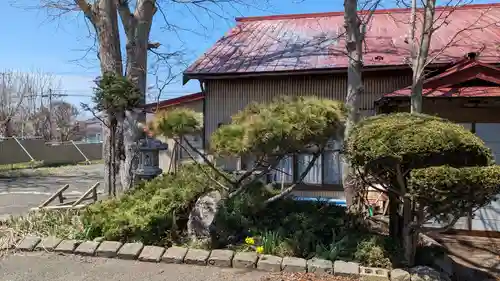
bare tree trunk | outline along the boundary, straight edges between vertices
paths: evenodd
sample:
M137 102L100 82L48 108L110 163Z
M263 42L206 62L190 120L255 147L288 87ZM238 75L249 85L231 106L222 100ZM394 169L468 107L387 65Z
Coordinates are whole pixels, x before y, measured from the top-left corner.
M422 113L423 109L423 79L418 77L414 76L411 88L411 113Z
M353 128L358 121L359 117L359 96L363 94L364 90L362 78L362 49L363 35L360 29L361 23L357 14L357 0L344 0L345 16L346 40L346 47L349 60L348 69L346 104L350 110L346 121L344 135L344 142L345 144ZM342 181L348 208L352 208L356 193L352 178L353 178L354 172L349 162L345 157L343 157L342 166Z
M108 185L109 195L116 197L116 168L117 170L116 164L117 166L116 157L116 143L117 123L115 118L111 117L109 129L109 138L110 142L109 156L108 156L110 160L109 167L110 171L111 171L109 175L109 181Z
M127 57L126 70L126 77L135 84L138 89L143 93L143 99L140 103L145 103L147 68L148 41L152 23L153 16L156 11L155 1L147 0L138 0L134 14L130 13L130 8L127 3L123 1L119 1L118 9L122 22L124 26L127 39L126 48ZM132 187L133 171L136 165L135 161L137 153L135 144L139 138L143 136L142 132L138 129L137 122L146 122L145 113L128 112L125 117L118 126L122 128L123 142L123 154L121 160L121 169L120 173L122 186L125 189Z
M436 0L426 0L424 6L424 15L419 42L418 51L417 48L415 34L417 22L416 17L416 0L412 0L412 10L410 27L411 29L411 39L412 68L413 74L412 80L411 106L411 113L421 113L423 109L423 99L422 95L423 89L424 72L428 57L430 44L432 37Z
M98 55L100 62L101 73L110 72L123 75L123 71L122 56L120 46L118 23L118 19L115 0L101 0L92 5L88 4L85 0L77 0L78 4L80 8L93 25L97 34L99 45L99 51ZM116 160L112 157L116 157L112 151L122 137L120 134L115 132L111 137L110 127L105 126L104 132L103 157L105 164L105 178L104 176L105 185L111 188L112 184L111 182L117 173L117 165L114 164Z
M403 200L403 230L402 232L403 236L402 243L404 251L405 262L407 267L412 267L414 263L414 258L415 254L413 250L414 248L413 242L414 242L411 225L413 221L413 205L409 197L410 196L405 196Z
M12 130L11 121L11 117L8 117L4 122L3 124L4 128L3 127L4 137L12 137Z

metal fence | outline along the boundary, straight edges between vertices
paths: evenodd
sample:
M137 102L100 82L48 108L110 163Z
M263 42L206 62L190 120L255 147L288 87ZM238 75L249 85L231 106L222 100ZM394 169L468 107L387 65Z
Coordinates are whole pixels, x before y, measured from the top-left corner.
M10 138L5 138L0 140L0 165L23 163L34 161L43 161L43 163L48 165L57 164L69 164L99 160L102 159L102 143L77 143L72 141L61 143L47 143L42 139L19 139L15 137Z

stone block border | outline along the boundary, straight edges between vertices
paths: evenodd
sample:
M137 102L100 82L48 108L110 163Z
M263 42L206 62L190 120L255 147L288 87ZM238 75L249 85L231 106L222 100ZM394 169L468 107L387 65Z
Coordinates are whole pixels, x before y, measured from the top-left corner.
M146 262L196 265L241 268L275 272L280 271L305 272L313 272L319 274L358 277L364 280L396 281L409 281L410 274L403 270L398 269L391 272L386 269L378 268L368 268L352 262L338 261L333 262L315 258L309 260L293 257L280 257L269 255L258 255L253 252L236 252L229 250L205 250L179 247L175 246L169 248L147 245L140 243L123 243L115 241L93 241L63 240L53 237L44 237L26 236L13 245L17 251L45 251L79 255L135 260Z

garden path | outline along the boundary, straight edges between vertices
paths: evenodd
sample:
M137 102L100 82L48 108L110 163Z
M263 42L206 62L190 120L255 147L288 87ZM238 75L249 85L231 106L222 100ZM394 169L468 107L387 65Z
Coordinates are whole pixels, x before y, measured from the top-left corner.
M91 257L84 257L69 255L59 255L52 253L31 252L33 253L19 253L8 255L0 261L0 280L9 281L69 281L133 281L137 280L152 281L231 281L235 280L242 281L260 281L266 273L255 271L241 270L229 268L220 268L205 266L198 266L157 263L149 263L126 260Z

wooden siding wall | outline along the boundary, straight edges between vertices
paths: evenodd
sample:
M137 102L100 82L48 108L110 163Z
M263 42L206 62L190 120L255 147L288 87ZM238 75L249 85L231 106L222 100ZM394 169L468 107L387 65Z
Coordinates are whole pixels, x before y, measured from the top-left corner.
M208 145L210 136L220 123L229 123L232 116L252 102L267 102L279 96L316 96L334 99L345 100L347 85L347 75L330 75L328 76L303 76L269 77L223 80L207 80L205 86L205 100L206 104L205 121L205 145ZM374 73L367 73L364 78L365 88L365 94L361 97L360 106L363 115L374 115L374 102L384 94L411 85L411 73L399 71L382 75Z

